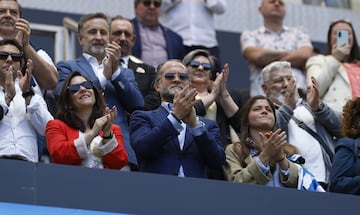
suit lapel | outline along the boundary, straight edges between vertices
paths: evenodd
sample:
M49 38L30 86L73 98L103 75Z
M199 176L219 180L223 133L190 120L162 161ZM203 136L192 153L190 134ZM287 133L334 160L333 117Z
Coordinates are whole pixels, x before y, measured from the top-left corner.
M159 112L154 115L157 117L155 117L156 122L160 122L164 120L164 118L166 118L168 114L168 111L163 107L161 106L155 111ZM177 151L181 151L180 146L180 144L177 136L171 140L171 144ZM185 138L185 143L186 141L186 136ZM184 145L185 147L185 144Z
M131 59L130 57L128 63L128 68L130 69L135 73L136 68L137 66Z
M187 151L188 149L191 145L193 141L194 140L189 127L187 125L186 128L185 138L184 142L183 151Z
M85 75L91 79L99 89L102 89L101 85L98 78L93 70L91 66L84 56L82 56L78 58L77 57L76 62L77 64L85 74Z

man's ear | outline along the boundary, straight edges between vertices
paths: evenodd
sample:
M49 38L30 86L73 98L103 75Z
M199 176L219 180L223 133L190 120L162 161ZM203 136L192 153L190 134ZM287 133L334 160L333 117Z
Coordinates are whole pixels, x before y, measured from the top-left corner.
M78 39L79 44L82 45L82 40L83 38L81 34L79 33L77 37Z
M135 43L136 39L136 35L134 34L132 41L132 47Z
M153 86L156 92L159 92L160 89L159 84L160 80L158 80L154 82Z
M265 84L261 84L263 85L261 86L263 90L263 91L265 94L266 96L268 91L266 84L265 86Z

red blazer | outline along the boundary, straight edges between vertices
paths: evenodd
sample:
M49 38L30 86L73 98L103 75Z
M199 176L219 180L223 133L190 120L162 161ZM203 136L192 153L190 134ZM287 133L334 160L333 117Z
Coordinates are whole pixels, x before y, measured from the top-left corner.
M79 130L70 127L60 120L50 120L46 126L46 139L49 152L53 163L73 165L82 165L82 160L80 157L74 144L74 140L79 137ZM120 127L116 125L112 125L111 130L115 137L118 144L117 147L107 154L102 157L102 163L104 168L113 169L120 169L128 163L128 156L126 151L124 147L124 142ZM102 132L99 134L102 136Z

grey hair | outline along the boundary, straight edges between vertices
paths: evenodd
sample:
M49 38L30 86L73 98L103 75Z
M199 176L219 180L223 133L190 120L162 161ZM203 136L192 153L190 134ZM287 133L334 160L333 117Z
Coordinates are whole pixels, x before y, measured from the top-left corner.
M273 62L264 67L261 72L262 82L264 84L269 81L270 76L270 72L275 71L287 69L292 69L291 67L291 63L287 61L276 61L274 62Z

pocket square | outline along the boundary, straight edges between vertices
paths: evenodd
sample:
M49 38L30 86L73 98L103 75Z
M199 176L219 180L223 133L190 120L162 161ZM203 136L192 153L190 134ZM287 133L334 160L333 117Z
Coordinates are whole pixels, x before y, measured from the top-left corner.
M138 73L145 73L145 70L143 68L139 67L136 69L137 74Z

